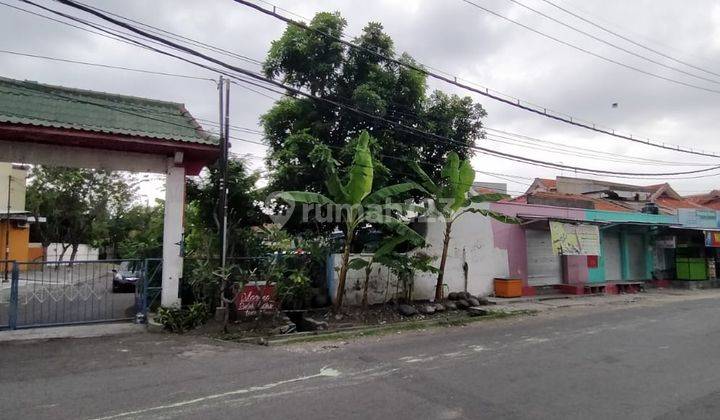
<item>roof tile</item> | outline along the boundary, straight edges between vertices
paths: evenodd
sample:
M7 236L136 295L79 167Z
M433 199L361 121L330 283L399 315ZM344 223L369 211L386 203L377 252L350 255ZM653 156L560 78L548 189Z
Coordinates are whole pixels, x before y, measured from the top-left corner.
M218 144L218 139L203 130L182 104L136 97L41 84L34 82L14 80L0 77L0 123L9 123L117 134L212 145Z

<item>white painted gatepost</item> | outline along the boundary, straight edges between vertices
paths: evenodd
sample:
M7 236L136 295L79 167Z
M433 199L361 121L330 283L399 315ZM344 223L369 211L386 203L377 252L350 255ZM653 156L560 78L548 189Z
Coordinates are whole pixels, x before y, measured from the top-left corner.
M198 174L202 168L216 161L220 152L217 139L205 132L182 104L155 100L47 85L31 82L0 78L0 161L57 166L165 174L166 180L163 240L162 291L161 304L166 307L180 306L179 284L182 277L185 192L185 176Z

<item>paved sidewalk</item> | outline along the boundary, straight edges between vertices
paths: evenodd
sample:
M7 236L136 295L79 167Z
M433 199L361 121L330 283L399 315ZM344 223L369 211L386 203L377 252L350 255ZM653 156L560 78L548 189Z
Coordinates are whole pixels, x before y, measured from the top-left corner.
M26 329L7 331L0 331L0 343L33 340L65 339L68 338L83 338L112 336L139 333L143 333L147 330L145 326L131 323L98 323L100 324L65 326Z

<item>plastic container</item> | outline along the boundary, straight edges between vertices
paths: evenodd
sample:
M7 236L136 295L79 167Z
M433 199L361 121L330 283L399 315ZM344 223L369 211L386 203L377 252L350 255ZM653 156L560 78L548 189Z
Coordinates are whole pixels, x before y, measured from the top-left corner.
M507 298L522 297L522 280L514 278L494 278L494 284L495 296L498 297Z

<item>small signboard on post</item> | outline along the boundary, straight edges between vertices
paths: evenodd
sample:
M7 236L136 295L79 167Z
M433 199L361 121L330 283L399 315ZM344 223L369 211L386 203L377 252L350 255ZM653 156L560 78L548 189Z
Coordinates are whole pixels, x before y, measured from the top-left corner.
M253 282L243 286L242 290L236 296L235 303L237 312L242 315L249 316L264 312L272 312L276 310L277 306L275 299L275 285L264 282Z

